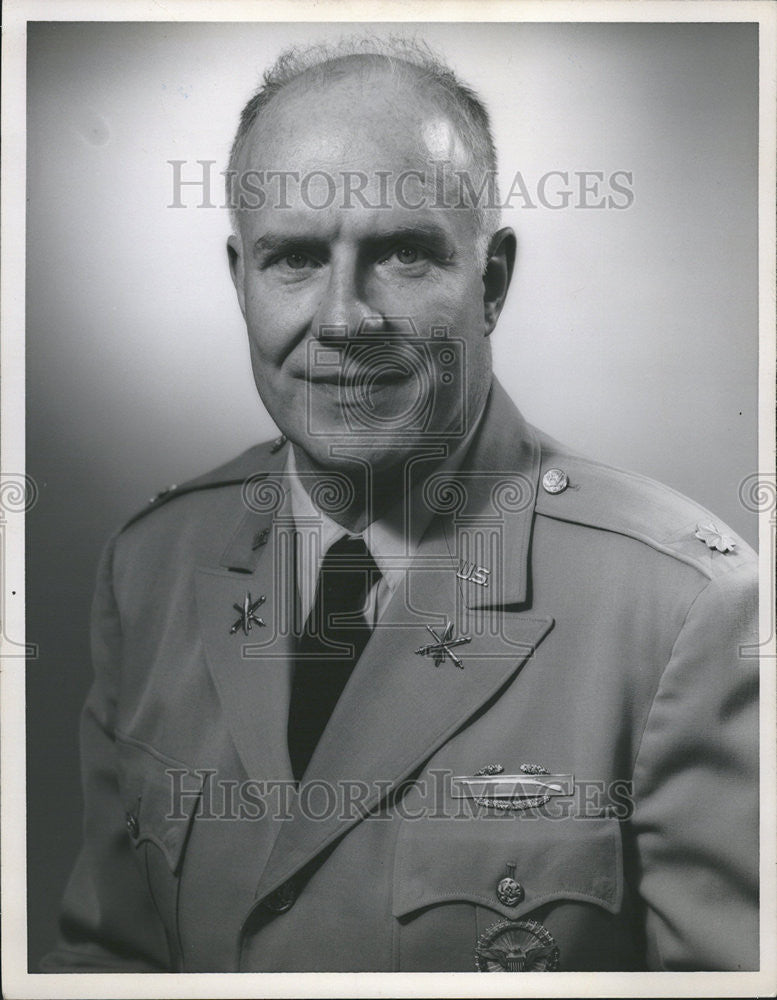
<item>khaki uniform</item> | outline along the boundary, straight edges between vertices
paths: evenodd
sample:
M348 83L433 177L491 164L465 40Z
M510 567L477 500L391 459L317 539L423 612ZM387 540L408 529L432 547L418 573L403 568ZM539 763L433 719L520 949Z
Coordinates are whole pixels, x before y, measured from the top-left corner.
M46 970L299 971L472 971L476 969L745 970L757 968L757 660L741 647L756 643L756 558L745 542L692 501L646 478L575 457L527 425L496 382L480 431L454 482L430 477L426 494L436 512L406 576L365 649L313 757L300 793L291 791L286 729L291 674L292 526L279 513L285 447L258 446L207 477L171 492L117 535L106 553L94 608L95 681L83 714L82 747L86 802L84 846L65 895L60 943L45 961ZM574 778L573 793L542 800L456 798L453 779L488 767L512 776L542 769ZM451 621L451 637L471 636L440 661L416 652ZM248 594L263 622L246 633L241 609ZM497 887L509 874L518 885L509 897Z

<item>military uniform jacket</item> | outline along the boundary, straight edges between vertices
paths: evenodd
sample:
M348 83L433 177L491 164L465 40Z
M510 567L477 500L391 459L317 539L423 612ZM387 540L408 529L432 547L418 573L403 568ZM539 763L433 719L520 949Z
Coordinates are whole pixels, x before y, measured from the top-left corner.
M460 971L547 968L563 970L746 970L758 968L757 857L756 571L754 555L745 542L696 504L656 482L575 456L528 426L495 382L480 430L456 477L429 477L425 494L435 513L405 578L365 648L325 730L299 791L291 782L286 733L292 663L292 525L280 515L285 448L262 445L164 498L118 533L106 550L93 612L94 682L81 719L85 799L84 844L65 894L59 943L43 964L46 971ZM573 793L546 799L456 797L454 779L489 767L510 776L538 770L573 777ZM449 622L472 641L454 648L463 666L416 652ZM247 595L264 624L243 629ZM508 897L497 886L509 874L517 885Z

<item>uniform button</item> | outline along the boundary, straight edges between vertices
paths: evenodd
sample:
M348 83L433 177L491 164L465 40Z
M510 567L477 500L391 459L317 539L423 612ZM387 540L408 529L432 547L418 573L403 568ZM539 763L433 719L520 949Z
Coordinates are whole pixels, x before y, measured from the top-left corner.
M137 817L132 812L126 812L126 827L132 839L137 839L139 832L139 825Z
M289 910L295 903L298 893L293 881L289 880L271 893L263 901L264 907L274 913L283 913Z
M518 905L523 899L525 894L523 887L513 878L508 876L501 879L498 883L496 889L496 894L499 902L506 906L511 907Z
M558 494L566 490L569 484L569 480L567 474L561 469L554 468L547 471L542 478L542 485L544 490L550 494Z

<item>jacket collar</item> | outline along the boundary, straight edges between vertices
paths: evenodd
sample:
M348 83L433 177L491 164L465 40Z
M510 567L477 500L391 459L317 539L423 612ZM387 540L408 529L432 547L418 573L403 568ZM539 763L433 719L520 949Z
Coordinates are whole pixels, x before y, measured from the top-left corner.
M488 570L486 586L460 576L470 607L521 605L528 600L530 572L530 544L541 462L541 451L537 434L522 416L499 382L494 378L484 413L467 453L455 471L447 471L444 464L416 486L414 501L407 506L408 522L422 505L432 508L432 525L426 509L422 513L425 531L443 529L450 555L459 570L481 567ZM291 495L285 450L271 456L260 473L243 463L242 514L219 563L223 568L254 573L264 547L255 543L264 530L266 540L275 527L293 528ZM423 503L419 504L416 490L422 494Z
M526 604L530 593L530 547L541 460L541 450L536 433L519 412L496 378L478 432L458 474L432 476L427 487L428 496L437 507L451 554L456 561L468 607L479 608Z

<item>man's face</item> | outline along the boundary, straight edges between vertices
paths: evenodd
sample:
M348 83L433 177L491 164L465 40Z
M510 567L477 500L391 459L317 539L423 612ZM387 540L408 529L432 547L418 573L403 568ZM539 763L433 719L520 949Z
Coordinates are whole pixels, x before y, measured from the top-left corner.
M460 141L447 117L409 83L375 70L314 87L302 78L278 95L250 134L238 169L264 171L266 202L262 207L241 212L240 234L230 239L230 264L249 336L254 379L264 404L282 431L318 466L341 467L360 460L376 471L397 467L433 437L455 447L481 409L491 378L483 277L476 257L474 216L468 209L444 207L432 182L433 160L452 159L452 169L466 166ZM267 171L296 171L281 196L281 178L269 180ZM414 170L431 180L424 185Z

